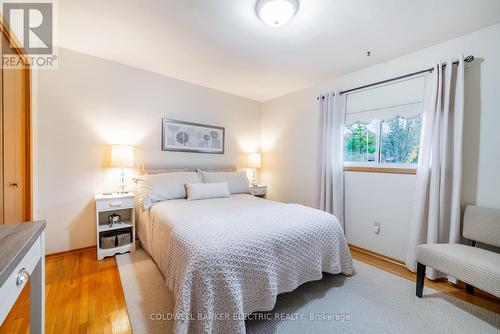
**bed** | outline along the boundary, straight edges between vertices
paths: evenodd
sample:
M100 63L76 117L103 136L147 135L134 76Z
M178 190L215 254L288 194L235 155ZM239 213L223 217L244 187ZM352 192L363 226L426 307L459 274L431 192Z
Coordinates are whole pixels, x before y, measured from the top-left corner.
M156 203L147 210L139 210L138 232L141 243L157 264L175 298L174 333L245 333L245 316L257 311L268 311L273 309L278 294L291 291L306 282L321 279L323 272L350 275L353 271L351 255L341 226L334 216L324 212L296 204L286 204L254 197L248 194L236 194L226 198L216 198L193 201L182 199L167 200Z

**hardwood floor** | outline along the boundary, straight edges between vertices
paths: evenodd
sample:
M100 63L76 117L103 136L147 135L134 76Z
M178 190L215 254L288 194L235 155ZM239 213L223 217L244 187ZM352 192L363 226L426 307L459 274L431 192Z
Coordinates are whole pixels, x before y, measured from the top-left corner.
M116 262L114 258L107 258L102 261L97 261L95 248L76 253L70 253L47 257L46 262L46 334L75 333L115 333L119 334L132 333L128 317ZM29 333L29 289L26 287L0 329L0 334Z
M49 256L46 261L46 334L75 333L111 333L115 334L132 333L128 317L116 262L114 258L107 258L102 261L97 261L95 249L87 249L80 252ZM426 286L500 314L500 299L479 291L474 295L467 294L464 287L456 286L444 281L426 281ZM0 329L0 334L29 333L29 289L25 288L9 315ZM398 262L389 258L381 257L356 247L351 247L353 258L409 280L415 281L415 274L410 272Z

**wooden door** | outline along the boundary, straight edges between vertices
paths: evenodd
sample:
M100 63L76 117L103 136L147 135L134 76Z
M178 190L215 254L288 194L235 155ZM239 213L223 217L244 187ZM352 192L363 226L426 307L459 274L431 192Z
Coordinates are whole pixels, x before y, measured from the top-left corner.
M31 220L31 206L30 133L30 69L26 65L24 56L17 48L13 48L7 36L2 33L2 57L6 55L19 59L18 66L2 66L2 96L2 124L1 128L2 136L1 145L2 171L3 223L17 223Z

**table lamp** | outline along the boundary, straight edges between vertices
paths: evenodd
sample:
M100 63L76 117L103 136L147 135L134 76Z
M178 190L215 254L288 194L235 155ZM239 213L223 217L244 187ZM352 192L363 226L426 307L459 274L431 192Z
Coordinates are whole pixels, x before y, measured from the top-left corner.
M129 168L134 167L134 147L131 145L112 145L111 148L111 160L110 158L111 167L118 167L121 169L120 178L120 189L119 193L126 193L125 188L125 168Z
M257 185L256 178L256 170L257 168L261 168L261 154L260 152L256 152L254 153L250 153L248 156L248 164L251 169L252 167L252 184L253 186Z

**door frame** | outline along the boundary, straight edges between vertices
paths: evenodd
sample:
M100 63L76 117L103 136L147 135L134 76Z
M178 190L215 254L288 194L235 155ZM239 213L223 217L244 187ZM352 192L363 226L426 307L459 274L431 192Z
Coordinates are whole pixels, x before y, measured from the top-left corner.
M25 215L28 221L33 220L33 169L32 164L33 160L32 135L32 86L31 59L19 42L17 38L4 22L2 17L0 17L0 32L2 36L2 42L0 42L0 53L2 56L0 63L0 69L2 77L0 81L0 105L1 109L0 140L0 155L3 156L3 102L4 98L3 81L3 39L5 39L20 57L23 63L23 69L24 79L26 118L25 122L26 136L26 154L25 158L26 164L26 192L24 195L26 198L26 210ZM0 183L3 187L0 191L0 213L3 223L4 219L4 175L3 164L0 164Z

